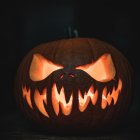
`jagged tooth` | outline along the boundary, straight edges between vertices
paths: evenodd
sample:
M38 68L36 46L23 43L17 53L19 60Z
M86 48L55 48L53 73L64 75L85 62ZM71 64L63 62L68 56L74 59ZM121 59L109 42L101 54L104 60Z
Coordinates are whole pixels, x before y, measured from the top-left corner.
M26 86L22 86L22 95L25 99L25 97L28 92Z
M79 89L78 92L79 105L82 105L82 102L81 101L83 98L81 93Z
M85 92L79 89L78 90L78 91L80 94L83 99L84 97Z
M71 113L73 105L73 94L72 92L70 98L67 108L68 108L66 113L65 114L65 115L69 115Z
M94 87L92 85L89 90L87 95L91 98L92 104L95 105L97 101L98 95L98 91L96 90L94 94Z
M107 99L108 105L110 105L112 101L112 98L110 92L107 94Z
M111 98L112 97L114 101L114 106L117 102L118 98L120 91L121 93L122 87L122 83L121 79L119 79L117 88L116 91L114 86L111 94Z
M58 117L59 111L59 94L57 90L56 84L54 84L52 88L52 103L54 110L55 113Z
M41 95L43 98L44 103L47 105L47 95L46 97L47 93L47 88L44 88Z
M92 93L94 93L94 88L91 84L89 91Z
M107 88L105 86L102 93L102 98L106 100L107 100L106 95L107 97Z
M119 79L118 86L118 90L121 91L122 89L122 83L121 79Z
M46 97L46 89L43 90L45 93L44 92L42 96L37 89L35 90L34 99L35 103L39 111L44 115L49 118L49 116L46 110L45 109L43 101L47 104L46 100L47 102Z
M94 96L92 100L92 104L95 105L97 101L98 97L98 90L96 90L94 94Z
M114 106L117 102L119 93L118 87L115 91L115 87L113 87L113 90L111 96L112 97L114 101Z
M103 109L105 109L107 105L107 98L106 97L107 93L107 89L106 86L103 90L102 96L102 100L101 107Z
M107 105L107 101L103 99L102 100L102 107L101 105L102 109L105 109Z
M60 101L63 103L66 103L65 99L64 88L63 86L60 91L59 100Z
M71 113L73 100L73 95L71 95L71 96L68 103L66 104L65 104L61 102L60 103L60 104L63 114L67 116L68 115Z
M62 90L62 85L58 83L56 85L58 93L60 94L61 88Z
M62 111L63 114L65 115L69 115L71 113L73 100L73 94L71 94L71 95L68 102L66 103L65 95L64 90L64 88L62 88L60 92L60 104Z
M86 109L89 103L90 99L90 98L91 97L87 96L86 92L84 95L84 98L83 98L81 93L79 89L78 93L79 105L79 110L82 112Z
M104 95L102 95L102 99L107 100L106 96Z
M71 96L72 90L70 92L70 89L67 89L65 86L64 91L66 103L68 103Z
M22 93L24 98L25 98L27 102L31 109L33 109L32 102L31 103L31 98L30 87L27 91L27 89L26 86L22 87L22 91L24 93Z

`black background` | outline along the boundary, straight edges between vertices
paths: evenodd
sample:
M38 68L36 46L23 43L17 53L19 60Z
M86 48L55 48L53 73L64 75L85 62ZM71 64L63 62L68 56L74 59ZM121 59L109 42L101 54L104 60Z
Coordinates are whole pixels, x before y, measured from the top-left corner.
M3 134L8 135L8 131L12 131L14 124L18 124L17 127L21 124L19 123L15 123L21 120L24 121L24 118L21 119L20 112L17 106L14 96L14 82L16 74L17 69L21 61L26 54L35 46L42 43L65 38L68 38L68 29L78 30L79 37L85 37L96 38L107 42L113 45L124 54L132 66L134 73L134 79L135 85L134 89L133 94L135 94L133 102L129 113L128 120L133 122L137 124L139 119L137 119L140 113L140 104L139 81L140 78L139 73L139 62L138 58L139 54L138 47L139 47L138 40L137 22L135 22L139 19L138 8L137 3L125 1L109 0L96 0L98 1L91 0L81 1L73 0L61 1L63 0L56 1L52 0L40 1L25 1L21 0L17 1L5 1L1 5L1 15L1 29L0 33L2 38L0 47L1 51L0 60L0 70L1 74L0 91L1 89L0 98L1 116L0 125L2 126ZM10 128L8 128L8 121L13 123L10 124ZM24 132L23 126L20 126L23 130L22 135ZM135 126L134 131L138 130ZM134 122L133 120L138 120Z

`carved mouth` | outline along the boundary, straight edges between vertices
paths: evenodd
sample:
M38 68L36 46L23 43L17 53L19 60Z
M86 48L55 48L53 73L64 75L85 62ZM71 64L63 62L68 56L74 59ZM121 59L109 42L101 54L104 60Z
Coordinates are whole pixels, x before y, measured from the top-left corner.
M71 114L74 100L73 94L72 92L69 99L67 103L66 101L64 87L61 88L60 92L58 92L56 84L53 84L51 98L53 108L56 115L58 116L61 108L62 113L67 116ZM79 101L78 107L80 112L84 112L88 106L89 102L91 102L93 106L97 106L96 105L98 99L98 95L99 93L97 89L95 90L94 91L94 87L91 85L88 91L84 93L84 96L82 95L80 90L78 90L78 103ZM120 92L121 94L122 86L122 81L119 79L118 85L116 89L114 85L112 92L109 92L108 93L106 85L103 89L102 94L101 105L101 109L106 109L108 105L109 106L110 106L112 101L113 101L113 105L116 105ZM44 115L49 118L49 116L44 104L47 105L47 90L45 87L41 94L37 88L34 92L34 100L35 104L40 112ZM28 91L25 85L24 87L22 87L23 96L26 100L30 108L33 109L33 106L31 100L31 91L29 88Z

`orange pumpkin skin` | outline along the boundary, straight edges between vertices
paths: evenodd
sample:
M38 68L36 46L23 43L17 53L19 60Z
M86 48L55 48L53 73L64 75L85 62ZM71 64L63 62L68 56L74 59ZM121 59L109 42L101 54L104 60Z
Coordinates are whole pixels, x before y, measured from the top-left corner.
M120 52L110 45L104 42L95 39L83 38L76 38L74 39L66 39L52 42L40 45L31 50L23 60L18 70L16 81L16 98L19 106L25 115L30 119L41 125L46 127L55 129L64 130L64 128L73 128L73 130L83 131L81 129L87 128L93 130L104 129L112 126L126 114L130 105L133 96L132 92L132 74L130 65L124 57Z

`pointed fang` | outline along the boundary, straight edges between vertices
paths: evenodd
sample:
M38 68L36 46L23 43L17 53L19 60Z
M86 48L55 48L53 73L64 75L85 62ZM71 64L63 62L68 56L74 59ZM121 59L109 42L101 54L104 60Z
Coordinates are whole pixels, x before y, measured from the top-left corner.
M49 118L49 116L44 106L44 102L43 104L44 101L46 105L47 104L46 93L46 89L44 89L42 94L41 96L38 90L35 90L34 99L36 105L38 109L41 113Z

